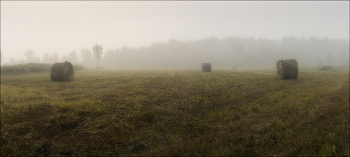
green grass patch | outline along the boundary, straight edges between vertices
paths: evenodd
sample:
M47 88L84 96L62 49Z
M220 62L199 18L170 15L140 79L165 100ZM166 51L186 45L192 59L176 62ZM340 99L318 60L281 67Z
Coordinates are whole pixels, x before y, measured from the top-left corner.
M2 75L6 74L15 75L33 73L38 73L47 72L51 72L51 70L52 64L38 63L27 63L27 64L9 65L7 65L1 66L1 73ZM73 69L76 70L82 70L85 68L81 65L73 65Z

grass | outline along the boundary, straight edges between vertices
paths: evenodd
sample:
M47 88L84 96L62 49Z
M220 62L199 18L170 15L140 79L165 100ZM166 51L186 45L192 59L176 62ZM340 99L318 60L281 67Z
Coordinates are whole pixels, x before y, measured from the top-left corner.
M15 75L33 73L38 73L47 72L51 72L51 70L52 64L38 63L27 63L27 64L9 65L1 66L1 74L4 75ZM73 69L76 70L82 70L85 68L81 65L74 65L73 63Z
M209 73L205 73L200 70L114 70L103 69L99 70L75 71L75 82L51 82L49 73L43 73L1 76L1 156L120 156L141 155L164 156L324 156L349 156L349 70L341 70L329 72L320 71L300 70L297 80L278 80L275 70L242 70L214 69Z

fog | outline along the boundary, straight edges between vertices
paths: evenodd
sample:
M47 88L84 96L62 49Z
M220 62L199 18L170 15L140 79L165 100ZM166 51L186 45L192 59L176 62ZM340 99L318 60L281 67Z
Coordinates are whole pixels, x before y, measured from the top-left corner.
M202 62L211 62L213 67L227 67L238 66L242 67L261 66L273 66L280 59L286 59L295 58L302 65L349 65L349 1L327 2L323 1L315 2L305 2L301 1L289 2L261 2L251 1L243 2L231 1L211 2L206 1L198 2L170 1L163 2L157 1L131 2L106 1L102 2L90 1L62 2L46 1L18 2L1 1L1 65L18 64L32 62L51 63L69 60L74 64L80 64L93 69L97 66L97 60L92 53L92 48L96 43L103 46L103 54L100 60L100 66L105 68L152 67L199 68Z

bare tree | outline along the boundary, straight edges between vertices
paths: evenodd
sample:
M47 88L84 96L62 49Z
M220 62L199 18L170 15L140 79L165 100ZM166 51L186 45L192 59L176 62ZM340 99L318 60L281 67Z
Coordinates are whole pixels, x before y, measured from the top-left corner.
M91 67L90 63L92 62L92 53L90 49L86 48L82 49L81 48L80 54L81 52L81 56L80 56L82 60L82 65L86 66L87 67Z
M49 56L49 63L56 63L60 61L58 56L57 53L52 54L54 55Z
M25 57L26 56L28 62L30 63L34 61L34 57L35 53L31 48L29 51L28 49L25 53Z
M43 59L42 63L48 63L49 62L49 58L48 53L44 53L43 55Z
M102 45L95 44L95 45L96 46L92 47L93 51L93 53L98 60L98 69L99 67L99 59L100 59L103 52L102 51L103 48Z
M62 62L67 61L70 59L65 55L63 56L62 56L61 60Z
M69 61L73 64L77 64L78 60L78 56L75 51L73 51L69 53L68 57Z
M10 60L10 65L15 65L16 63L16 62L12 57Z
M331 66L333 61L333 55L331 51L327 56L327 60L328 66Z
M115 54L116 54L115 51L110 49L111 50L106 51L104 57L102 59L102 63L103 61L104 65L111 67L112 67L116 64L113 64L116 62L115 57L116 59Z

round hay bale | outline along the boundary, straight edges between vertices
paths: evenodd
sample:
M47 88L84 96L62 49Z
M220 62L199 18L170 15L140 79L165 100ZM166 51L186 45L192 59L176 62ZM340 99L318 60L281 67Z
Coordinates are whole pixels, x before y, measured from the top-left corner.
M277 63L277 74L279 78L284 80L285 79L296 79L298 74L298 64L295 59L291 59L289 60L279 60Z
M211 72L211 64L209 63L202 63L202 71L205 72Z
M333 69L333 67L331 66L324 66L320 68L320 71L329 71Z
M52 81L73 81L74 79L74 71L73 67L71 63L66 61L67 62L60 63L56 63L52 65L51 72L50 76Z

